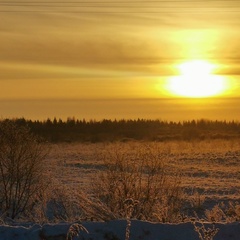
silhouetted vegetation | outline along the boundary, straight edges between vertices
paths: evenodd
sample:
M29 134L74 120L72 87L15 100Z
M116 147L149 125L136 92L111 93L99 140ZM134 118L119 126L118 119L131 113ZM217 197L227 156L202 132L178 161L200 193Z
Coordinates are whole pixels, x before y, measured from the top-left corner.
M240 122L234 121L227 122L226 121L197 120L178 122L155 120L138 119L134 120L111 120L105 119L101 121L89 120L91 121L80 120L73 118L69 118L65 121L54 118L53 120L49 119L42 121L38 121L27 120L23 118L17 119L10 119L19 126L27 126L33 133L38 135L51 142L74 142L72 141L84 142L121 141L136 140L160 141L177 140L193 140L216 139L229 139L240 138Z
M44 182L45 178L44 173L44 160L47 154L46 149L39 141L37 137L30 133L28 128L24 126L20 127L9 121L0 122L0 185L1 189L0 196L0 209L1 217L9 217L13 219L17 216L32 210L39 199L39 196L45 188Z

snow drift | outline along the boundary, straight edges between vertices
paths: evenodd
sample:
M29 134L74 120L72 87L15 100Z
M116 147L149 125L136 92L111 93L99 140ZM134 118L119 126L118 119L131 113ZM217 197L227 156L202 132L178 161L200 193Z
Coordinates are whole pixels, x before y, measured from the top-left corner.
M153 223L134 220L131 222L130 233L130 240L199 240L198 234L194 229L192 222L177 224L169 224ZM11 226L4 225L0 226L0 239L3 240L51 240L66 240L67 234L72 224L68 223L61 223L57 224L52 224L24 226L23 225ZM114 220L116 221L104 222L83 222L82 225L88 231L80 231L79 235L72 238L73 239L98 240L124 240L127 223L125 220ZM240 240L240 222L228 224L217 223L216 226L219 230L213 240ZM203 223L206 228L212 227L212 224Z

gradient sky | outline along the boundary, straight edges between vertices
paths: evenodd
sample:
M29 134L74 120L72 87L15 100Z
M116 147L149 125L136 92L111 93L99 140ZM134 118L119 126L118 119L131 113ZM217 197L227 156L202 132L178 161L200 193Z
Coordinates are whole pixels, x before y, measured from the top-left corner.
M240 1L236 0L201 0L186 1L182 0L130 1L125 0L87 1L60 1L54 0L34 1L6 1L0 0L0 105L1 116L32 117L61 117L67 114L78 116L77 112L67 112L67 101L74 100L95 100L128 99L128 105L125 100L118 107L128 106L130 100L168 98L175 97L165 89L170 76L178 75L177 65L183 62L198 59L210 61L218 66L216 73L227 78L229 86L221 97L240 97L240 34L239 30L240 22ZM62 101L66 100L65 109L61 109L61 113L53 107L47 113L41 115L34 112L35 105L30 106L30 102L43 101L46 107L48 101ZM110 106L103 103L102 108L108 108L105 115L103 110L101 118L115 117L110 110L115 108L114 104ZM88 111L84 111L85 107L81 105L81 117L90 117ZM123 112L121 118L138 117L137 113L133 116ZM90 108L94 112L100 106L92 104ZM147 118L158 117L149 113L149 117L145 114ZM21 100L23 105L18 105Z

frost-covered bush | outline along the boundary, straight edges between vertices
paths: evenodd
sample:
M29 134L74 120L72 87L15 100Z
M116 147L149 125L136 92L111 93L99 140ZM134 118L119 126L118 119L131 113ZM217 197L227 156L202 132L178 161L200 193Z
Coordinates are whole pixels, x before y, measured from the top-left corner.
M0 200L0 207L2 216L4 216L13 219L29 210L33 207L36 200L44 189L44 164L43 162L47 152L43 145L38 140L38 138L31 133L28 128L19 126L7 120L0 123Z
M119 144L111 145L106 149L104 153L98 155L105 163L106 168L100 176L100 178L94 181L94 194L96 198L106 205L111 212L118 218L126 217L129 213L126 204L126 200L129 199L135 203L131 210L131 218L167 222L174 222L178 220L182 203L183 192L181 186L180 187L181 180L180 176L169 163L168 153L164 150L160 149L158 145L154 143L146 145L142 144L132 144L131 145L127 144Z

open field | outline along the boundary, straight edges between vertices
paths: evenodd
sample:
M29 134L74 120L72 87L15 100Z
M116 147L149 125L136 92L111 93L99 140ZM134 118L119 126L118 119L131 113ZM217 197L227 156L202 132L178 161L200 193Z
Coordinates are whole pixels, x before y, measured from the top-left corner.
M43 158L35 173L41 177L39 190L29 208L16 217L9 218L6 211L1 214L0 239L29 239L33 240L50 239L60 239L117 240L151 240L155 239L184 240L239 240L240 202L240 182L239 162L240 156L240 145L238 139L232 140L174 141L157 142L137 141L129 141L125 140L121 142L81 143L45 143L40 148ZM22 159L20 153L28 152L34 145L29 144L22 148L16 148L16 160ZM17 168L16 176L22 176L18 171L26 169L19 164ZM30 150L26 159L33 157ZM45 149L48 153L45 159Z
M169 175L172 169L176 172L181 173L181 185L184 190L186 197L191 203L193 207L206 209L212 207L219 202L240 201L240 142L236 140L214 140L206 141L186 142L182 141L168 142L159 142L155 143L145 142L106 143L89 144L71 143L51 144L51 151L48 157L49 164L54 166L54 175L62 184L75 189L79 189L91 191L91 185L105 169L104 157L107 153L111 152L115 154L123 152L134 156L138 150L146 148L152 148L157 150L166 163L169 169Z

